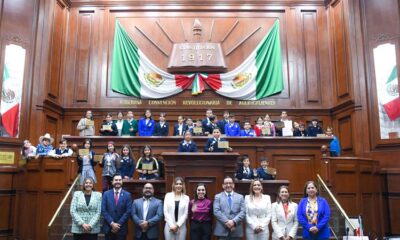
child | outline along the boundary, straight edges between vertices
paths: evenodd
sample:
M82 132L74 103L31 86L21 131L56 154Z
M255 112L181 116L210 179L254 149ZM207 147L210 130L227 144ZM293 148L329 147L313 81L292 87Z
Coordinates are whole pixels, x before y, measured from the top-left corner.
M218 142L221 141L227 141L224 139L220 138L220 136L221 134L219 129L217 128L213 130L213 138L210 138L208 139L204 149L204 152L225 152L225 150L230 151L228 152L232 151L232 147L231 149L230 147L226 149L224 148L219 148L218 146Z
M253 171L253 170L250 166L250 161L248 156L247 155L243 155L240 160L241 160L241 163L238 168L236 172L235 177L239 180L250 180L254 178Z
M178 152L198 152L196 144L193 142L192 141L192 135L190 131L186 131L184 136L184 140L181 141L178 148Z
M261 132L264 125L263 123L263 119L262 117L258 117L256 123L254 127L254 131L256 135L257 136L261 136Z
M122 136L136 136L136 134L138 130L138 123L136 119L135 120L134 115L132 111L128 111L126 117L127 115L127 119L125 119L123 124L122 131Z
M150 110L148 108L145 112L144 117L139 120L138 128L139 132L139 136L152 136L154 131L154 126L155 124L153 119L152 118L152 114Z
M333 139L330 143L330 153L331 157L339 157L340 155L341 149L339 141L337 137L333 135L333 128L331 127L327 127L326 131L326 135L330 137L333 137Z
M299 136L304 137L308 136L308 133L306 129L305 130L305 126L304 123L300 123L298 129L295 129L293 133L293 136Z
M261 157L260 161L261 163L261 167L258 168L256 172L259 179L266 180L273 180L275 179L276 171L276 169L274 172L275 174L272 174L270 170L274 170L272 168L268 169L269 162L268 158L264 157Z
M229 118L230 112L227 110L225 110L223 114L223 119L218 121L218 126L220 129L222 134L225 134L225 125L229 123Z
M151 147L147 145L147 146L143 147L141 152L141 156L138 161L136 165L136 169L140 174L139 180L148 180L155 179L158 177L159 169L159 165L157 159L153 157Z
M119 156L116 152L113 142L108 142L107 147L107 152L103 154L103 158L101 164L100 162L100 167L102 167L103 168L102 173L102 187L103 193L111 188L111 182L112 178L116 172L116 162Z
M197 120L195 124L195 128L193 128L193 133L192 131L193 136L204 136L204 130L202 126L202 120Z
M112 116L109 112L106 116L105 121L103 121L101 128L99 131L101 136L117 136L118 134L118 130L116 124L113 122L112 117ZM110 129L104 129L104 126L111 126Z
M84 149L88 149L89 151L88 155L79 155L78 153L77 159L78 167L78 171L81 175L80 182L81 185L83 185L85 179L89 177L93 179L95 184L97 182L96 179L95 171L94 170L94 166L98 163L94 161L94 157L95 153L92 149L92 143L90 139L86 139L83 143L83 147Z
M219 130L218 123L217 125L218 121L217 116L213 115L209 117L210 122L206 125L205 131L205 135L206 133L207 135L212 133L214 129L218 128Z
M51 144L55 141L54 140L50 135L51 134L47 133L45 135L40 137L39 139L39 143L37 147L36 156L37 159L40 156L45 156L49 155L50 151L54 148L53 147Z
M240 136L250 137L254 137L255 135L255 134L254 130L251 129L251 125L249 121L245 121L244 124L244 129L240 131Z
M169 126L167 122L166 121L166 113L162 112L161 111L159 118L159 122L155 123L154 131L153 136L168 136L169 132Z
M181 114L179 117L178 115L178 123L174 125L173 137L174 136L183 136L183 135L187 128L186 124L184 122L185 119L184 118Z
M135 167L135 162L132 156L131 150L130 146L126 144L127 145L124 145L121 151L121 154L117 162L117 168L123 179L132 179Z
M59 141L59 148L51 150L49 154L49 156L56 158L68 157L72 156L73 152L70 148L67 147L67 140L63 139Z
M36 156L36 147L32 146L32 145L29 140L24 140L22 149L21 150L21 156L25 159Z
M122 133L124 121L124 116L122 112L118 112L117 115L117 120L115 120L113 121L117 127L118 134L116 135L121 136L122 136Z
M235 118L234 114L230 114L229 119L229 123L225 125L225 132L226 136L239 136L240 134L240 128L239 124L235 122Z
M265 129L269 129L268 130L264 130L264 133L261 132L261 135L264 136L276 136L276 129L274 123L272 122L270 117L269 114L266 114L264 118L264 123Z
M311 124L308 128L307 130L308 134L308 136L316 137L318 133L319 134L323 134L323 130L319 124L319 123L318 119L314 118L313 120L312 118L312 122Z
M186 120L186 127L187 125L185 133L186 132L188 131L192 133L193 136L193 129L195 126L194 122L193 124L193 119L191 117L187 117Z

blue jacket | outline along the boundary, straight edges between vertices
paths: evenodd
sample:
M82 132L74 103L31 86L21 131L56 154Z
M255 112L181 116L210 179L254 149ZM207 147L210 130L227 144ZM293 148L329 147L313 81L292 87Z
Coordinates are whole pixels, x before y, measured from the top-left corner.
M255 137L256 135L253 129L250 129L249 132L245 132L247 131L243 129L243 130L240 131L240 136L251 137Z
M111 227L110 225L112 221L121 225L121 227L117 234L118 235L127 235L128 231L128 220L131 215L132 203L131 194L123 189L119 194L118 206L115 204L114 193L114 189L111 189L103 193L102 205L101 208L102 215L104 219L103 228L105 234L111 232Z
M158 121L156 124L155 122L155 125L153 135L156 136L168 136L169 134L169 127L168 123L164 122L164 124L162 128L161 125Z
M258 167L260 168L257 168L257 174L258 178L262 179L263 180L274 180L274 176L270 174L268 174L262 167Z
M330 143L330 151L335 152L339 155L340 155L341 149L339 141L336 136L333 136L333 140Z
M240 136L240 127L238 123L234 123L231 127L231 124L229 123L225 125L225 132L226 136Z
M207 141L207 142L204 148L204 152L210 152L209 149L211 147L213 147L213 151L211 152L225 152L225 149L221 148L218 148L218 145L216 139L212 138L209 138ZM226 139L220 138L219 142L220 141L226 141Z
M307 214L306 216L308 197L302 198L299 204L297 213L298 221L303 227L303 239L311 239L315 240L322 239L329 239L330 235L330 231L328 226L330 218L330 209L327 201L318 195L317 199L318 209L318 214L316 227L320 230L318 231L317 235L313 236L308 230L314 225L309 224L307 218Z
M188 128L186 124L183 124L182 129L182 134L179 134L179 124L176 124L174 125L173 136L180 136L184 135L184 134L187 129Z
M120 164L118 171L122 176L123 179L126 175L127 176L132 179L135 168L135 162L132 158L126 157L127 158L121 157L119 158Z
M183 140L179 143L178 152L198 152L196 144L194 142L190 142L190 144L186 145L184 140Z
M133 201L132 208L132 218L135 225L135 237L140 238L142 234L146 234L147 238L152 239L157 239L159 236L159 223L163 217L163 205L162 201L154 197L152 197L150 201L147 214L146 219L149 224L149 228L146 232L142 232L142 230L139 225L143 220L143 203L144 201L142 197Z
M150 119L146 126L146 120L145 118L141 118L139 121L138 129L139 131L139 136L152 136L154 131L155 123L153 119Z

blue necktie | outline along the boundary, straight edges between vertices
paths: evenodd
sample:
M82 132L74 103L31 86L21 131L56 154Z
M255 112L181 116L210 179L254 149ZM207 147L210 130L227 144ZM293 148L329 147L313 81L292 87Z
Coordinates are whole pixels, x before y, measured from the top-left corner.
M228 195L228 201L229 207L231 210L232 204L232 200L230 192Z

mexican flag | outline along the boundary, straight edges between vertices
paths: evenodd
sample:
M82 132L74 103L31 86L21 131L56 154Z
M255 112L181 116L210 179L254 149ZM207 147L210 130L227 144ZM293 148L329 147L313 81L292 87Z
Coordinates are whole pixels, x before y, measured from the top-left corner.
M115 28L114 45L112 61L111 84L112 90L125 95L134 96L143 99L154 99L165 98L181 92L191 85L194 75L189 76L179 75L173 75L161 70L152 63L135 44L119 22L117 20Z
M281 52L279 33L279 21L276 21L268 33L259 44L258 46L244 62L235 69L230 72L223 74L202 75L207 84L219 94L229 98L241 100L255 100L264 98L271 95L277 94L283 90L283 78Z
M3 127L7 133L10 137L16 137L18 134L19 117L20 105L21 100L18 91L13 87L14 83L11 77L6 63L4 66L3 78L2 95L0 107L1 115L1 123Z
M399 116L400 118L400 99L398 91L398 81L397 68L398 67L394 66L388 79L386 83L386 96L384 100L386 103L382 104L388 116L391 121L395 121Z

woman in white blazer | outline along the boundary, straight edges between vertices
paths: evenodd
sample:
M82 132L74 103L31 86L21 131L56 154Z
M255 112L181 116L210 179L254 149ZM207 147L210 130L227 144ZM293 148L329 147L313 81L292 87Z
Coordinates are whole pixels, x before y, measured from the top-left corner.
M275 240L286 240L295 239L298 227L297 212L298 205L291 201L288 186L280 186L278 193L277 201L272 204L272 219L271 221L273 230L272 239Z
M263 189L262 184L260 180L253 180L250 185L250 195L246 195L245 198L246 222L246 240L264 240L269 239L269 230L268 226L271 218L271 203L270 196L263 194Z
M186 226L186 222L188 215L189 198L186 194L184 180L180 177L176 177L172 185L172 192L166 193L164 200L164 214L166 223L164 230L164 235L166 240L185 240L187 231Z

